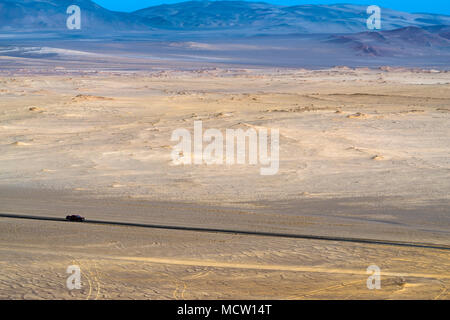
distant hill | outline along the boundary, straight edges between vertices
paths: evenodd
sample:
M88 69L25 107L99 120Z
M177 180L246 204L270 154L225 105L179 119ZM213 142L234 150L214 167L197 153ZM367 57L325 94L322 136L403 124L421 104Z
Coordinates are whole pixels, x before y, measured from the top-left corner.
M71 5L78 5L82 11L82 31L99 32L114 30L148 30L150 27L145 19L131 14L111 11L104 8L89 0L5 0L0 0L0 30L27 31L36 31L65 30L67 17L66 10Z
M169 30L204 31L217 30L234 32L278 34L295 33L351 33L367 31L366 24L367 17L366 6L340 4L336 5L318 5L280 6L271 4L240 1L192 1L175 4L154 6L131 13L114 12L106 9L89 0L0 0L0 30L26 31L66 30L67 6L74 4L80 6L82 13L82 32L129 31ZM382 9L382 30L389 30L407 27L426 27L444 25L450 25L450 16L431 14L413 14L386 9Z
M404 55L408 53L412 55L430 51L436 52L443 51L450 52L450 26L434 26L432 27L408 27L385 31L377 32L366 32L344 35L331 35L327 41L352 49L360 55L379 56L394 56L400 54Z
M237 1L192 1L175 4L155 6L133 12L135 14L150 19L154 22L154 26L161 28L192 30L225 29L251 29L258 32L277 32L284 33L288 32L303 33L350 33L367 31L366 21L368 17L366 10L368 6L342 4L330 5L315 5L281 6L264 3ZM450 25L450 16L431 14L413 14L386 9L382 9L382 30L388 30L411 26L422 27L433 25Z

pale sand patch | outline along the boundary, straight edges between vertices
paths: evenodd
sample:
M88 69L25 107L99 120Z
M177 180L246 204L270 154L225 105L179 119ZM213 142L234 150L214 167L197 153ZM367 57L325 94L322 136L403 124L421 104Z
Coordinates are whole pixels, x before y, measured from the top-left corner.
M15 141L17 142L12 143L12 145L17 146L28 146L32 144L20 141Z
M167 71L148 75L94 76L33 76L2 79L11 91L18 91L26 82L31 86L28 90L52 90L46 96L28 95L21 98L6 95L0 103L1 111L0 120L8 130L0 133L0 139L12 143L16 140L25 143L34 139L32 150L23 149L24 154L17 153L19 149L2 150L0 157L2 168L0 180L7 184L16 184L71 191L83 185L98 196L133 197L142 199L228 203L246 201L294 199L305 192L326 197L373 196L399 196L420 201L446 198L448 194L449 147L445 138L448 134L448 113L443 112L450 102L449 85L433 83L433 79L445 80L449 73L411 73L408 77L425 79L426 84L403 81L406 71L352 70L348 73L331 70L318 71L290 70L274 73L269 70L237 70L217 69L212 72ZM179 127L193 131L193 121L203 120L204 129L215 128L224 132L227 128L280 128L280 169L276 176L263 178L258 174L260 165L205 166L172 166L170 134ZM50 180L39 175L40 169L51 167L59 172ZM45 112L23 112L31 106L45 106ZM389 85L372 81L382 74L389 79ZM383 156L385 161L369 161L376 155ZM127 188L110 188L117 181ZM78 88L85 88L86 93L73 95ZM28 156L40 165L29 166ZM421 181L417 184L410 184L411 177ZM358 153L348 149L352 146L363 152ZM396 182L387 185L387 179ZM180 179L192 182L183 184Z

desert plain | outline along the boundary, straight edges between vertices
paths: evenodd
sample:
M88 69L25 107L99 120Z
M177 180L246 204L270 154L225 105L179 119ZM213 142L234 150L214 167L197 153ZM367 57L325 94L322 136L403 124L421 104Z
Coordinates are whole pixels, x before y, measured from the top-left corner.
M0 299L449 299L450 273L450 71L396 68L352 68L340 67L317 70L282 68L184 64L179 66L135 71L99 69L95 72L72 72L73 66L63 65L43 70L40 65L14 72L6 67L13 58L3 57L0 61L5 66L0 74L0 213L62 218L69 214L79 214L93 220L244 231L396 241L412 245L397 245L196 231L23 219L0 216ZM204 129L280 129L279 171L275 175L261 176L258 165L243 164L225 165L174 165L171 154L174 143L170 137L177 128L193 129L194 121L202 121ZM69 291L66 286L67 268L71 265L81 266L82 289ZM381 269L381 289L368 290L366 269L373 264Z

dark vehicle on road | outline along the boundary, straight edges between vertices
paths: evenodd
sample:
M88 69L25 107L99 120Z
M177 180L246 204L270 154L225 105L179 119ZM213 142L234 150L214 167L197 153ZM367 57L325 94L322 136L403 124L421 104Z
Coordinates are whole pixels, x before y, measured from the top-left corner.
M78 222L84 222L85 220L85 218L79 215L70 215L66 216L66 218L67 221Z

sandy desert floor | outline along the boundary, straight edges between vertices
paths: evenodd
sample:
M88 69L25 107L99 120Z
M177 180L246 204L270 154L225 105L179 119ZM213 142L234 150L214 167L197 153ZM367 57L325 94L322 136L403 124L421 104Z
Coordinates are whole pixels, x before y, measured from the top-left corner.
M339 68L317 71L297 69L219 68L192 70L168 70L141 73L100 71L94 74L64 74L63 68L52 74L0 75L0 212L62 217L68 213L85 215L89 219L302 234L329 235L450 245L450 121L450 72L394 69L359 69ZM0 298L27 299L37 298L100 299L106 298L195 299L208 298L279 299L401 298L450 299L450 250L338 242L138 228L0 218ZM173 165L171 133L178 128L192 129L195 120L202 120L205 128L280 128L280 169L275 176L261 176L256 165ZM83 289L69 292L65 286L67 265L80 265L83 273ZM382 269L382 290L368 290L366 268L374 263Z
M450 262L448 251L316 241L247 236L213 234L200 234L193 232L149 230L136 228L95 226L60 222L18 222L14 219L2 219L0 238L0 252L2 272L0 276L1 297L11 299L235 299L351 299L448 299L450 280L449 270ZM66 270L69 265L77 265L81 268L82 289L69 291L66 287ZM381 290L368 290L366 268L376 263L381 269Z

